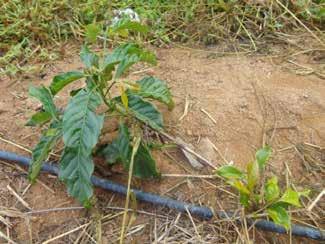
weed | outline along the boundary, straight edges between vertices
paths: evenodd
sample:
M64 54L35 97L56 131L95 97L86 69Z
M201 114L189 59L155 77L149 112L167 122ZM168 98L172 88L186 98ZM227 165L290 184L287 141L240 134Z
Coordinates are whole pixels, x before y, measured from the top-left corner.
M122 163L125 169L129 170L136 176L143 178L155 177L159 176L154 159L151 155L149 146L142 135L143 126L148 126L157 131L163 130L163 119L161 114L150 100L155 100L167 105L171 110L174 105L171 94L165 82L153 77L146 77L135 82L125 81L123 76L131 66L139 62L145 62L151 64L156 64L155 55L135 42L127 42L121 44L109 53L101 56L91 51L87 45L83 46L80 57L85 67L82 71L72 71L55 76L50 86L31 87L29 91L30 95L38 99L43 104L43 110L33 115L27 124L31 126L49 124L48 128L44 130L39 142L34 149L32 155L32 161L29 171L29 178L33 183L40 171L43 161L47 159L51 151L63 137L64 149L61 157L59 177L66 183L69 193L85 205L89 205L89 200L93 193L92 185L90 179L94 169L92 156L103 126L104 120L113 116L119 118L119 134L111 143L98 149L96 153L105 158L108 164ZM67 85L81 79L85 79L85 86L73 91L67 106L63 111L57 108L54 102L54 97ZM113 33L143 32L147 28L128 20L122 19L115 24L109 31ZM98 26L93 26L87 30L87 41L95 41L101 30ZM119 88L120 96L113 97L112 90L113 86ZM100 106L106 107L105 112L97 112ZM137 141L136 146L132 142Z
M209 44L227 44L227 50L252 50L257 51L264 47L264 41L269 38L280 40L290 44L290 40L279 39L281 33L289 33L298 28L307 28L314 37L320 40L324 29L324 14L325 4L323 0L275 1L267 1L251 2L235 0L228 1L194 0L176 1L166 0L162 1L158 0L144 1L137 0L107 1L81 0L77 1L61 0L53 1L49 0L27 1L14 0L10 1L5 0L0 9L0 63L1 67L0 74L6 74L13 75L18 72L22 73L29 69L22 67L59 57L61 45L70 40L80 41L92 23L99 23L103 26L107 26L113 19L115 9L132 8L138 13L140 17L151 29L150 33L142 40L157 45L173 42L185 42ZM49 54L39 59L42 49L47 49ZM53 57L50 53L57 53ZM314 30L315 34L310 30Z
M289 207L301 207L300 202L300 197L309 195L309 191L298 192L289 187L282 194L278 184L278 180L276 176L266 179L265 178L265 168L271 154L271 148L267 146L256 152L256 156L254 161L247 164L247 168L245 172L233 166L227 165L222 167L217 170L217 174L225 179L227 183L237 190L239 192L240 202L248 211L256 211L255 214L265 210L268 216L276 223L283 226L288 230L291 224L290 217L288 210Z

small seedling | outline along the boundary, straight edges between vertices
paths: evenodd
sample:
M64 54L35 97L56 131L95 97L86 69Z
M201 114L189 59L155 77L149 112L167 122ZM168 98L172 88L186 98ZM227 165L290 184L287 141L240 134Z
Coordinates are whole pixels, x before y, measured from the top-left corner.
M147 126L154 130L159 131L164 129L162 115L151 101L155 100L164 104L171 110L174 105L171 93L165 82L154 77L145 77L135 82L127 81L123 78L128 69L133 65L139 62L145 62L151 64L156 64L155 54L145 49L139 44L127 42L119 46L109 53L101 56L91 51L88 46L83 46L80 55L85 68L81 71L71 71L55 76L50 86L31 87L29 92L31 96L39 100L43 106L43 110L33 115L27 124L31 126L49 125L44 130L39 142L33 150L31 165L29 171L29 179L34 182L40 171L43 162L48 158L50 153L60 140L63 139L64 147L60 161L59 178L64 181L68 189L69 194L87 206L93 193L93 189L90 178L94 170L93 154L103 127L104 120L114 117L119 118L119 133L112 143L97 150L99 155L103 156L108 164L122 163L125 169L129 169L131 157L134 153L134 146L132 142L137 138L141 138L133 159L133 175L143 178L155 177L159 176L155 161L152 156L147 142L142 135L142 129ZM62 109L57 108L54 102L56 96L65 86L79 80L84 80L86 84L72 91L66 108ZM140 23L133 23L122 20L115 28L120 32L126 33L132 31L142 30ZM94 41L99 30L93 27L88 29L88 40ZM113 95L112 90L114 86L119 93L118 97Z
M309 191L298 192L289 187L282 194L279 186L277 177L275 176L269 178L264 182L265 177L264 176L266 165L271 155L271 148L267 146L256 152L255 160L247 164L247 167L245 172L234 166L227 165L219 168L216 173L220 176L225 179L227 183L236 189L239 193L240 203L244 206L247 211L256 211L260 212L259 209L266 210L266 214L277 224L281 225L288 230L291 225L290 216L288 213L288 207L301 207L300 201L300 197L308 195Z

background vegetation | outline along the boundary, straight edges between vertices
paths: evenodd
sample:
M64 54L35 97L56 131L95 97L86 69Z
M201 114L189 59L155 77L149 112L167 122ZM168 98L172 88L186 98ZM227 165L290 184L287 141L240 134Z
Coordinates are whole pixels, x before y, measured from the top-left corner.
M268 52L266 41L273 43L284 43L299 47L299 43L291 41L297 33L304 33L310 36L319 44L324 39L325 0L293 0L289 1L279 0L255 0L250 1L234 0L150 0L146 1L134 0L111 1L103 0L59 0L55 1L47 0L4 0L0 10L0 74L13 75L20 72L25 73L38 71L40 67L32 64L54 60L64 54L64 44L69 41L80 41L84 35L85 27L90 24L96 22L104 25L109 24L112 18L114 9L125 8L129 7L135 10L146 24L150 26L151 31L144 41L156 45L163 45L172 42L178 42L195 44L224 46L223 51L227 52L250 51Z

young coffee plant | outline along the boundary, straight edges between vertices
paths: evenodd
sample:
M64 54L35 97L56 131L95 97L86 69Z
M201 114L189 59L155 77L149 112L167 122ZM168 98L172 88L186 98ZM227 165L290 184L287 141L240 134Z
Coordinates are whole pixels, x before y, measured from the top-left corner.
M220 176L226 180L226 182L239 192L240 203L249 211L261 212L262 210L266 210L266 214L277 224L281 225L288 230L291 225L290 216L288 213L288 207L301 207L300 200L300 196L307 196L309 192L308 190L303 192L298 192L289 187L282 193L278 184L278 180L276 176L274 176L265 180L265 168L271 154L271 148L267 146L256 152L255 161L248 163L248 164L245 172L233 166L227 165L221 167L215 172Z
M28 122L28 126L40 126L46 125L39 142L35 147L32 153L32 160L29 172L29 179L34 182L40 171L43 162L49 157L50 153L62 138L64 147L59 164L59 178L65 182L69 194L87 206L93 193L92 183L90 178L94 170L93 154L103 127L104 120L114 117L119 118L119 129L118 136L109 145L100 148L98 153L105 158L108 164L121 163L128 171L131 160L133 165L133 175L143 178L155 177L159 176L155 162L150 152L148 144L142 134L144 126L160 132L164 128L162 115L151 101L155 100L164 104L171 110L174 105L171 93L165 82L154 77L149 76L134 82L126 80L122 77L131 66L139 62L152 64L156 63L155 55L138 44L129 42L120 45L110 52L102 55L92 52L87 45L83 46L79 56L85 67L82 71L72 71L55 76L49 86L31 87L29 91L30 95L42 102L42 110L34 114ZM79 80L84 80L84 85L70 93L70 98L66 108L57 108L54 101L57 94L68 85ZM128 28L135 31L142 26L138 23L134 24L123 20L117 28L119 32ZM138 142L136 148L131 142ZM115 96L117 90L119 95Z

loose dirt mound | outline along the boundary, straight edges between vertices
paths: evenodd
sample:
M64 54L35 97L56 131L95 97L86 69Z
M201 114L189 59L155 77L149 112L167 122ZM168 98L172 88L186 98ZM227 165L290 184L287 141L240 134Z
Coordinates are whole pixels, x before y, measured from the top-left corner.
M157 49L159 66L131 73L130 79L135 79L147 74L153 75L167 81L175 97L176 106L173 112L164 111L166 129L170 134L180 137L208 157L216 166L231 161L243 167L254 157L255 150L265 143L270 144L275 152L272 158L269 172L277 174L284 184L288 174L291 182L315 190L315 196L324 186L322 179L324 156L320 150L325 147L325 81L316 76L301 76L273 64L273 59L266 57L251 57L239 56L211 58L211 52L182 49ZM213 221L205 223L196 220L192 223L186 214L180 218L172 210L158 209L146 204L140 204L137 209L160 215L155 217L147 214L139 214L132 224L128 240L150 243L158 240L165 243L181 242L196 243L200 240L210 243L229 242L237 239L239 230L233 227L230 222ZM49 84L53 75L60 72L78 69L81 65L77 56L63 61L51 68L43 79L33 78L1 81L0 117L1 149L28 155L25 151L3 140L6 139L31 149L38 139L39 130L28 128L24 126L28 118L39 105L27 95L29 84ZM41 175L40 182L29 188L25 173L11 165L0 163L0 206L6 208L16 208L20 212L75 206L79 205L66 195L64 186L51 176ZM97 225L81 226L91 220L96 223L95 219L85 211L68 209L64 211L31 214L26 218L10 218L11 228L1 228L2 233L8 233L13 240L23 243L31 239L35 242L41 242L80 226L79 230L61 238L56 243L71 243L77 239L86 242L92 240L87 233L95 235ZM231 209L238 207L236 198L224 192L228 190L220 181L179 177L163 177L158 181L134 181L134 186L144 190L199 204L207 205L215 209ZM116 241L119 235L120 221L120 209L111 207L123 207L124 198L101 190L97 188L98 206L103 213L112 215L101 227L104 244ZM174 149L166 153L154 152L162 174L200 174L211 173L210 169L206 167L198 171L191 168L181 153ZM18 201L8 189L8 184L29 204L29 210ZM250 237L267 242L272 242L274 236L263 234L258 232ZM127 178L126 173L115 175L113 180L125 183ZM65 103L67 96L58 97L58 103ZM212 143L216 148L211 151ZM318 209L325 208L319 204Z

